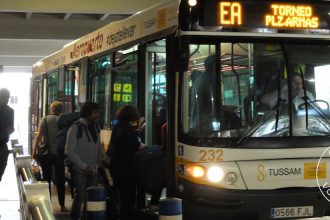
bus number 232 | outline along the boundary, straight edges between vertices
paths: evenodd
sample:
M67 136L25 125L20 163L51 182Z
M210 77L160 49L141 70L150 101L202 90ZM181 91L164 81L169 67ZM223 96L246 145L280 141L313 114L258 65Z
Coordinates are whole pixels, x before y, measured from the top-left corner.
M200 150L199 152L200 158L199 156L199 161L204 162L223 161L221 160L223 160L222 155L223 157L223 150L219 149L215 150L214 149L210 149L208 150Z

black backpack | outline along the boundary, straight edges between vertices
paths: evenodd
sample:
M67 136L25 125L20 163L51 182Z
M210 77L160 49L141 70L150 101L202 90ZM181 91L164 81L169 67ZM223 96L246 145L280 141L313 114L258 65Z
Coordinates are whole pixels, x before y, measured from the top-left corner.
M59 131L57 134L57 144L58 154L60 155L64 155L65 147L66 143L67 133L72 124L79 120L80 116L79 112L70 112L72 113L67 113L60 115L58 119L57 118L57 123ZM78 126L78 136L80 133L80 137L82 134L82 130L81 126ZM79 125L81 125L80 122Z

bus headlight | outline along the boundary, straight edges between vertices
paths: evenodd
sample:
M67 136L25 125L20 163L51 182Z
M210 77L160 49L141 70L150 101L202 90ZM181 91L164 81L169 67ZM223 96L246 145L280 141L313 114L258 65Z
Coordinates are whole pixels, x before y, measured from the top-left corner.
M193 7L197 5L197 0L188 0L188 2L189 6Z
M219 182L223 179L224 175L224 173L222 169L218 166L213 166L208 169L207 174L208 179L212 182Z
M201 178L205 176L205 168L201 166L197 165L192 165L190 166L186 166L185 168L185 172L186 174L195 178Z
M225 181L227 185L233 185L235 184L237 179L237 175L233 172L228 172L230 173L227 173L225 177Z

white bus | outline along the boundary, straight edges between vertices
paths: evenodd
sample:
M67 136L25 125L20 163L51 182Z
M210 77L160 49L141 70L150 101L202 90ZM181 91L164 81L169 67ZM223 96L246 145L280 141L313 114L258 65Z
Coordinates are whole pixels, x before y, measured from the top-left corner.
M327 195L327 179L330 175L328 153L323 154L329 145L330 123L329 103L330 99L330 42L329 21L330 3L326 1L261 1L179 0L163 3L121 21L110 24L78 39L57 52L39 61L34 68L34 82L32 86L31 119L31 133L35 128L40 117L47 113L47 105L54 100L60 100L66 103L66 111L79 110L79 104L89 100L98 102L101 106L101 120L103 144L107 148L118 107L127 103L137 105L147 123L144 142L149 145L163 145L167 155L167 196L183 197L183 218L187 220L202 219L257 219L300 218L326 215L330 205L323 195Z

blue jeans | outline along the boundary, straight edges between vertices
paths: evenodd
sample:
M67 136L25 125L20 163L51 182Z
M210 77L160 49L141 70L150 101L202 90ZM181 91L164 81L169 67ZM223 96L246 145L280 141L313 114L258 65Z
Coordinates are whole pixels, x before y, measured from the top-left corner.
M73 170L73 175L74 193L74 197L72 205L71 214L71 220L78 220L80 216L80 211L83 203L85 203L86 197L86 188L96 186L97 182L97 175L87 175L79 172L75 170Z

